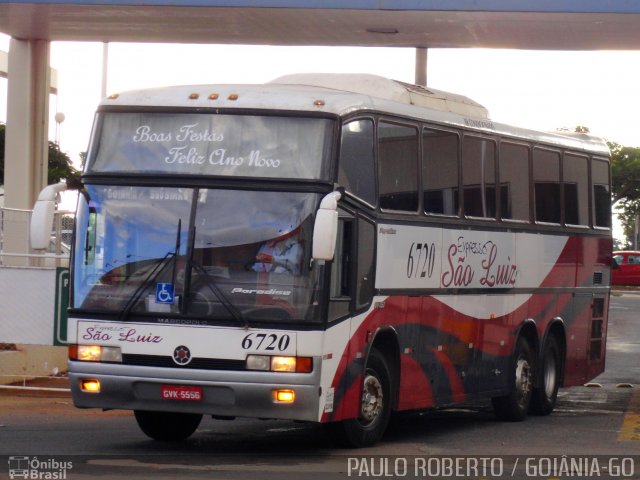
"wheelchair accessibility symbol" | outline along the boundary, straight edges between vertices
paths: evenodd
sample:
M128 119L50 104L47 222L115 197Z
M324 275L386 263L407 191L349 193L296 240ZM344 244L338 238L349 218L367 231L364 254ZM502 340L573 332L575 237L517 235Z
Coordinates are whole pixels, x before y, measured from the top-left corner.
M174 285L170 283L158 283L156 287L156 297L155 302L161 304L174 304Z

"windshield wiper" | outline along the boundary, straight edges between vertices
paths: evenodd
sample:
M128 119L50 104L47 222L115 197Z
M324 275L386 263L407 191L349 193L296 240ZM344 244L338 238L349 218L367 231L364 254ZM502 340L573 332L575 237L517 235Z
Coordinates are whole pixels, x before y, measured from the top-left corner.
M192 270L198 271L203 277L206 284L220 303L238 323L242 324L246 328L248 328L248 323L239 310L228 299L205 269L193 259L196 233L196 229L194 225L190 230L189 237L188 255L186 264L185 285L185 292L191 292L191 277ZM187 300L182 305L183 309L182 314L188 309Z
M141 295L148 287L165 269L169 263L167 259L173 258L174 262L173 266L172 279L173 284L175 285L177 259L179 254L181 230L181 219L179 219L177 229L175 249L173 252L167 252L162 259L158 262L141 283L127 302L125 306L120 314L119 319L124 321L138 301Z
M170 262L165 261L169 258L175 257L174 252L167 252L165 255L155 266L149 273L143 282L138 287L134 293L130 298L121 313L119 319L124 321L138 301L141 295L152 282L156 279L169 263Z
M249 326L247 321L242 314L232 302L231 303L215 282L212 276L208 274L204 268L196 262L192 262L193 269L199 272L204 278L206 284L226 310L230 313L234 320L243 325L243 327L248 328Z

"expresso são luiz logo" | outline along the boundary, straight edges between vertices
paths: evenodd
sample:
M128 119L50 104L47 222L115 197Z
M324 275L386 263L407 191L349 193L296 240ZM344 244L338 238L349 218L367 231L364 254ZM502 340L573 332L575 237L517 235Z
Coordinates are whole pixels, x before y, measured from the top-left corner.
M185 346L181 345L181 346L176 347L173 353L173 361L177 364L181 366L187 365L191 362L192 358L190 350Z

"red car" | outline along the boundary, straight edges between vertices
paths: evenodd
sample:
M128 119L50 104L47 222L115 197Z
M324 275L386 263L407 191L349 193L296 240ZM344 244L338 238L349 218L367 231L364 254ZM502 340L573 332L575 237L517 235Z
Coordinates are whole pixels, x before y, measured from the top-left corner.
M615 251L613 254L614 265L613 263L611 285L640 285L640 251Z

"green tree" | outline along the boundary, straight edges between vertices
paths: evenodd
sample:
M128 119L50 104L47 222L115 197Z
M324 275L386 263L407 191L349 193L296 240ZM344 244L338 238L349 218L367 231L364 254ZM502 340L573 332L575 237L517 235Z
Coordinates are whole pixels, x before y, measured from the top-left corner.
M73 179L75 180L79 179L80 173L73 165L68 155L60 150L58 145L50 141L48 151L48 184L52 184L65 179L69 180ZM4 185L4 163L5 141L5 125L0 123L0 185Z
M631 239L633 235L636 216L640 214L640 147L626 147L613 142L608 142L611 153L612 179L612 200L616 207L617 212L623 228L624 234L627 239ZM628 249L629 244L625 245Z

